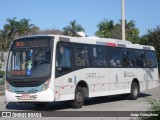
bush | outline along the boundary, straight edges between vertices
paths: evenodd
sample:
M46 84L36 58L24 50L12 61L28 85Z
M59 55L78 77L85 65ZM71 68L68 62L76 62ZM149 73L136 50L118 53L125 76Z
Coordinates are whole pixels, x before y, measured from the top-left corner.
M2 68L2 63L0 63L0 68Z
M0 76L4 76L5 75L5 71L1 71L0 69Z
M0 84L4 84L4 78L5 72L0 70L0 77L1 81L0 79Z

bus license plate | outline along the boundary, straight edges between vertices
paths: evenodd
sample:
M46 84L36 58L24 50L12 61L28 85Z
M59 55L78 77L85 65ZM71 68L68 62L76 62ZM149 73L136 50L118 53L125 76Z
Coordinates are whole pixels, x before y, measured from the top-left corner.
M30 99L30 95L28 94L22 94L21 99L23 100Z

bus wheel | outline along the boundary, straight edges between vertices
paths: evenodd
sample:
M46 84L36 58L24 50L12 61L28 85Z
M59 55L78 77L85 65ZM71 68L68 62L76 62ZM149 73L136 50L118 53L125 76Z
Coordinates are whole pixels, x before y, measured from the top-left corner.
M33 104L37 107L45 107L47 103L48 102L37 102Z
M76 108L81 108L83 106L84 100L84 95L82 87L78 86L76 89L75 94L75 98L71 105L71 107Z
M136 100L138 98L139 94L139 87L137 83L135 82L133 82L131 86L131 92L128 97L130 100Z

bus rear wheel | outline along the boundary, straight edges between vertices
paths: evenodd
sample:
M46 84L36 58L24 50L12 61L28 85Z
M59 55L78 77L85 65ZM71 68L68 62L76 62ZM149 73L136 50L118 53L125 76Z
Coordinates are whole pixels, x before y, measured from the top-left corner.
M130 100L136 100L138 98L139 94L139 87L137 83L135 82L133 82L131 86L131 92L128 97Z
M71 107L76 108L81 108L83 105L84 101L84 97L83 88L79 86L76 88L75 94L75 98L71 105Z

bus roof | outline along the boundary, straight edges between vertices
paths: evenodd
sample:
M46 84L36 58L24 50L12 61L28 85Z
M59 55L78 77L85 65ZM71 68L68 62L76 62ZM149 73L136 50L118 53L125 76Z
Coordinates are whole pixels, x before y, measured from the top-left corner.
M103 45L108 46L114 46L114 45L118 47L124 47L128 48L141 49L151 50L155 50L154 47L146 45L134 44L132 44L132 42L125 40L126 41L122 40L115 39L109 38L101 38L93 36L94 37L74 37L62 35L47 34L44 34L40 35L32 35L20 37L15 39L15 40L18 39L24 38L37 37L41 37L52 36L59 39L56 40L60 40L61 37L62 38L63 38L63 40L62 39L61 40L62 41L66 41L66 40L70 42L80 43L89 44Z

